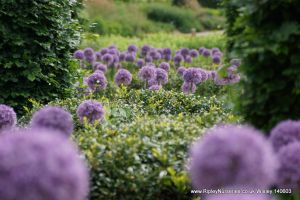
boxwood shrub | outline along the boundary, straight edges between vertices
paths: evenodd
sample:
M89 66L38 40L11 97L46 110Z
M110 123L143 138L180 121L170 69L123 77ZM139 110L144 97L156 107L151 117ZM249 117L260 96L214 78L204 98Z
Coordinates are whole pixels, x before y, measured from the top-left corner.
M40 0L33 0L29 1L19 0L2 0L0 6L0 55L0 72L1 76L0 83L0 103L4 103L15 107L18 112L21 112L23 106L28 105L28 98L33 98L43 102L49 101L59 97L67 97L70 93L70 87L74 73L75 66L72 64L71 53L79 43L79 36L77 22L76 18L78 17L77 12L81 1L75 1L63 0L59 1L51 0L44 1Z

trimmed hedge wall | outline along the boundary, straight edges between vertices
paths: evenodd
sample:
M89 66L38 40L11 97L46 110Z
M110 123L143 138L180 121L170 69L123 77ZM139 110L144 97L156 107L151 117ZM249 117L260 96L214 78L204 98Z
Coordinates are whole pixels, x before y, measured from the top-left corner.
M0 72L1 76L0 81L0 103L4 103L13 106L19 113L23 111L23 106L29 105L28 99L33 98L42 102L46 102L58 98L63 98L70 94L70 86L75 69L75 65L72 65L72 61L70 52L77 46L79 41L78 24L76 19L80 1L75 1L63 0L59 1L51 0L33 0L29 1L25 0L2 0L0 6Z
M239 109L248 121L258 127L267 130L271 128L274 124L281 120L289 118L300 118L300 24L300 1L296 0L291 0L287 1L283 0L274 1L270 0L258 1L246 0L242 1L230 0L225 0L224 3L227 19L227 30L228 40L227 47L233 57L240 56L243 61L241 70L245 76L242 82L243 91L238 104Z

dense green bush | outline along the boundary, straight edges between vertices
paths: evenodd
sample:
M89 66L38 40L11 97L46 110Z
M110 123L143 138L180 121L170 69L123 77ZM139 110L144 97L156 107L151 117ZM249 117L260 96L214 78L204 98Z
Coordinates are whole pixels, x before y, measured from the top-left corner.
M214 8L215 8L219 7L222 1L223 0L198 0L199 4L200 4L205 7Z
M283 119L300 117L300 49L300 18L299 14L300 10L300 2L296 0L287 1L283 0L274 1L270 0L258 1L247 0L243 1L226 0L225 5L228 22L227 32L228 36L228 50L231 51L231 56L240 56L243 61L241 69L245 76L242 82L243 92L239 100L239 108L247 120L259 128L270 129L274 124Z
M189 181L186 170L187 150L191 142L203 134L206 129L217 123L238 121L236 117L230 114L224 107L223 103L215 97L203 97L192 95L186 96L177 92L163 91L158 92L139 90L133 90L128 92L123 88L116 92L110 100L103 96L96 99L104 105L106 112L105 121L97 125L81 125L76 116L77 107L83 99L75 98L54 101L49 104L62 106L71 112L75 121L75 132L73 138L80 147L89 164L92 178L90 200L109 199L138 199L149 200L158 199L187 200L191 198ZM33 110L28 111L28 115L23 120L24 124L28 120L34 111L42 106L35 102Z
M27 98L33 98L40 101L49 101L59 97L66 97L70 92L70 86L72 81L74 68L75 67L72 63L70 52L78 45L79 38L77 22L76 18L79 5L68 0L57 1L51 0L45 1L35 0L29 1L7 0L2 0L0 6L0 67L0 72L1 76L0 83L0 103L5 103L16 108L18 112L21 112L23 106L28 104Z

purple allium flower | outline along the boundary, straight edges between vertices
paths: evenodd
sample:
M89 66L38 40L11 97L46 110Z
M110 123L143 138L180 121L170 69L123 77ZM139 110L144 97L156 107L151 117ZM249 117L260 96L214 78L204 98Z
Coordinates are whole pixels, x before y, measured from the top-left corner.
M190 50L187 48L183 48L180 50L180 54L184 57L188 55L189 55Z
M204 57L209 57L211 55L211 51L209 49L205 49L202 54Z
M138 50L138 48L134 45L129 45L127 51L128 49L128 52L132 53L136 53Z
M117 49L117 46L113 44L109 46L108 45L108 49Z
M166 55L172 55L172 50L169 48L164 48L163 50L163 54Z
M200 68L197 68L199 72L201 75L201 82L203 82L207 80L208 79L208 75L206 71Z
M124 69L119 69L115 76L114 81L115 79L115 83L119 86L122 85L126 86L130 85L130 84L132 80L132 76L130 72L128 70Z
M101 63L96 63L94 64L94 68L95 72L97 70L103 71L101 72L106 73L107 69L107 66Z
M216 52L212 55L215 56L223 57L222 56L224 55L220 52Z
M138 75L141 80L148 81L153 78L155 78L156 74L156 68L152 66L147 65L143 67L139 70L139 71Z
M153 60L151 56L149 55L148 54L145 58L145 60L147 63L151 63Z
M227 187L233 185L237 185L241 187L258 188L265 189L274 183L276 176L276 172L278 168L278 161L268 140L265 139L262 133L252 127L244 126L226 125L210 129L201 140L199 140L190 148L190 156L191 160L189 168L190 175L193 184L196 189L215 189Z
M113 63L118 63L119 61L119 56L117 55L113 55Z
M269 195L254 193L256 194L247 194L237 193L233 193L227 192L229 193L219 194L211 194L206 196L205 200L275 200L272 197L268 196ZM234 190L235 189L228 188L227 191Z
M282 121L275 126L271 131L270 136L270 140L273 145L274 149L277 151L284 146L294 142L300 142L300 121L288 120L284 120L286 121Z
M211 51L212 55L213 55L218 52L221 52L219 48L212 48Z
M175 63L179 63L183 61L184 58L183 57L181 54L176 54L178 55L175 55L174 59L173 59Z
M139 59L136 64L137 64L137 66L141 68L145 63L146 62L142 59Z
M2 104L0 104L0 132L6 129L10 129L14 127L15 126L17 121L17 117L15 112L14 109L6 105Z
M100 52L96 52L95 54L96 58L97 61L101 61L102 57L101 53Z
M184 67L179 67L177 70L177 74L178 74L182 77L184 73L186 70L186 68Z
M103 55L102 57L102 61L109 65L111 65L113 63L114 59L113 55L106 53L108 54Z
M128 62L134 62L136 57L135 58L135 54L133 53L127 53L125 57L125 60Z
M231 65L234 65L238 67L241 65L241 60L239 59L232 59L230 62Z
M149 87L149 90L156 91L161 89L163 87L160 85L153 85Z
M148 87L150 87L154 85L159 85L159 84L156 78L153 78L149 80L148 83Z
M148 45L144 45L141 49L141 54L144 56L148 55L147 54L151 49L152 48Z
M215 64L220 64L221 62L221 58L218 56L213 56L212 58L212 62Z
M163 62L159 65L159 69L160 68L166 71L167 73L169 71L170 67L169 63L165 62Z
M96 121L101 121L104 117L105 111L102 105L98 101L94 100L84 100L78 107L76 113L81 122L83 122L85 117L87 119L89 123L93 123Z
M108 53L108 49L106 48L102 48L100 51L101 54L104 55Z
M84 56L86 57L90 57L94 55L94 50L91 48L85 48L83 52L84 52Z
M200 55L202 55L204 50L206 49L203 47L201 47L201 49L200 47L198 51Z
M85 59L88 63L93 64L96 60L96 58L94 54L87 56L85 56Z
M119 56L119 61L124 61L126 56L126 53L121 53Z
M156 49L152 48L149 52L148 55L152 57L152 58L156 56L157 52Z
M189 55L194 58L197 57L198 57L199 54L197 50L196 49L192 49L191 51L190 49Z
M235 74L233 73L237 70L237 66L233 65L227 68L227 73L230 75Z
M161 55L157 50L152 58L154 59L152 60L160 60L161 59Z
M44 128L57 131L58 132L68 137L72 134L74 126L73 124L73 120L71 114L60 107L48 106L47 106L43 108L34 113L30 123L31 128Z
M170 61L172 59L172 55L164 55L163 57L165 61Z
M78 50L74 52L74 58L81 60L84 59L84 52L82 50Z
M8 131L1 137L0 144L0 199L5 200L79 200L87 199L89 187L89 180L87 167L78 154L78 150L74 144L59 134L53 134L52 131L35 129L31 130Z
M163 85L167 83L168 81L168 76L167 72L163 69L159 68L156 68L156 79L159 85Z
M197 89L195 84L191 82L184 82L181 88L183 93L186 94L195 93L196 89Z
M187 56L186 55L184 59L186 63L192 63L192 57L188 55Z
M118 55L119 53L117 49L108 49L108 52L106 53L113 55Z
M94 92L96 92L106 89L107 85L107 80L104 74L99 71L95 72L85 79L85 81L89 88Z
M299 193L300 191L300 142L294 142L282 147L279 151L278 154L280 165L278 172L278 184L279 188L288 188L292 189L293 193Z
M190 68L186 69L183 75L183 78L185 82L197 84L201 82L202 81L202 77L200 71L199 72L198 68Z

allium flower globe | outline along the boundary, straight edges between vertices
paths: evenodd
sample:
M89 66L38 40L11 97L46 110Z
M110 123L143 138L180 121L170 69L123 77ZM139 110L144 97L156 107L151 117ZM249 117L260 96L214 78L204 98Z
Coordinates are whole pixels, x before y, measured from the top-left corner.
M208 79L208 75L206 71L200 68L197 68L198 71L201 75L201 82L203 82L207 80Z
M133 52L137 52L138 48L134 45L129 45L127 51L128 49L128 52L132 53Z
M168 76L167 72L163 69L159 68L156 68L156 76L155 76L157 81L159 85L163 85L167 83L168 81Z
M14 127L15 126L17 121L17 117L15 111L10 107L6 105L2 104L0 104L0 132L6 129L10 129Z
M104 48L100 50L100 53L103 55L107 54L109 49L108 48Z
M123 85L126 86L130 85L132 80L132 76L130 72L128 70L124 69L119 69L116 74L114 79L116 84L119 86Z
M203 47L201 47L201 49L200 47L198 51L200 55L202 55L204 50L206 49Z
M300 142L300 121L290 120L286 120L279 123L271 130L270 139L271 143L272 143L275 150L277 151L281 148L291 143L296 142Z
M93 92L98 92L102 90L106 89L107 85L107 80L105 76L102 72L98 71L96 72L95 72L91 75L85 79L85 82L88 86Z
M180 67L177 69L177 73L181 76L183 76L183 75L186 70L186 68L184 67Z
M68 137L72 134L74 126L73 124L73 120L71 114L60 107L51 106L47 106L43 108L34 113L30 123L30 127L33 128L43 128L51 130L54 130Z
M188 55L189 55L190 50L187 48L183 48L180 50L180 54L184 57Z
M105 73L107 72L107 66L101 63L97 63L95 65L94 63L94 68L95 72L97 70L103 71L101 72Z
M184 61L187 63L192 63L192 57L188 55L186 57L185 55Z
M155 78L156 74L156 68L152 66L148 65L147 65L143 67L139 70L139 71L138 75L141 80L146 81L151 80L149 79Z
M172 54L172 50L169 48L164 48L163 50L163 54L166 55L171 55Z
M121 53L119 56L119 61L125 61L126 53Z
M105 111L101 103L95 100L84 100L78 107L76 113L81 122L84 122L85 117L89 123L93 123L97 121L101 121L104 117Z
M182 62L184 58L181 54L179 54L175 55L175 57L173 58L175 65L181 64L179 63Z
M217 189L235 185L242 187L266 189L274 183L276 176L276 172L278 168L278 160L274 153L271 145L264 137L262 133L250 127L244 126L226 125L210 129L203 138L194 143L190 150L190 161L189 171L192 182L195 189Z
M100 52L96 52L95 54L96 58L97 61L101 61L102 60L102 56Z
M84 52L81 50L77 50L76 52L75 50L74 57L75 58L81 60L85 59L84 58Z
M221 52L219 48L212 48L211 51L212 55L213 55L218 52Z
M143 65L144 67L145 61L143 59L139 59L136 64L137 64L137 66L141 68Z
M220 64L221 62L221 58L218 56L213 56L212 59L213 63L216 64Z
M201 82L202 81L202 77L200 71L199 72L198 68L190 68L186 69L183 75L183 78L185 82L197 84Z
M26 131L22 130L17 132L7 132L0 138L0 199L3 200L86 200L89 189L89 180L87 167L83 161L78 155L78 151L75 145L62 136L45 130L34 130Z
M152 48L148 45L144 45L141 49L141 52L144 57L151 49Z
M136 57L135 58L135 54L131 53L127 53L125 56L125 61L130 62L134 62Z
M202 55L205 57L209 57L211 55L211 51L209 49L205 49L205 51L204 49Z
M170 68L170 64L166 62L162 62L159 66L159 68L160 68L166 71L167 72L168 72Z
M197 50L195 49L190 50L190 53L189 53L191 57L195 58L198 57L199 54Z
M85 48L83 52L84 52L84 56L87 57L92 57L90 56L94 55L94 50L91 48Z
M151 63L153 60L151 56L147 55L145 58L145 60L147 63Z
M111 65L113 63L114 59L113 55L106 53L108 54L103 55L102 60L103 62L109 65Z
M278 171L278 181L277 183L280 189L281 188L292 189L293 193L299 194L300 192L300 142L295 142L281 148L278 153L279 163L280 161L280 167Z

